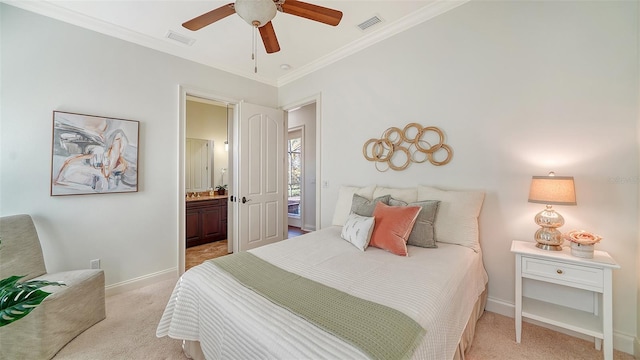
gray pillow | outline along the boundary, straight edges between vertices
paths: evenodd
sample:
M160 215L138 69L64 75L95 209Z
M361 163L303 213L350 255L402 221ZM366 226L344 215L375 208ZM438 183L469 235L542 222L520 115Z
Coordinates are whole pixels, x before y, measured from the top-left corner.
M386 195L376 198L372 200L369 200L359 195L354 194L352 199L351 212L361 216L372 217L375 207L378 202L382 202L387 205L389 205L390 195Z
M434 223L440 201L436 200L428 200L409 203L391 198L389 201L389 205L394 206L419 206L422 208L419 213L410 235L406 244L426 248L437 248L434 233Z

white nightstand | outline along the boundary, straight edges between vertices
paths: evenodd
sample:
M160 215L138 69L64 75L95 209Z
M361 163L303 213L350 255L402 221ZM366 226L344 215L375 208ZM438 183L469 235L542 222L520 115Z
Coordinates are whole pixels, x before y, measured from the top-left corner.
M603 354L605 360L613 360L612 295L612 270L621 268L610 255L603 251L595 251L593 259L585 259L572 256L569 247L564 247L562 251L549 251L536 248L536 242L512 241L511 252L516 253L515 308L516 342L521 343L522 317L525 317L595 337L595 346L599 351L604 341ZM601 297L601 314L598 306L594 306L593 313L575 309L531 298L523 297L522 287L523 279L531 279L589 291L601 296L594 296L596 300Z

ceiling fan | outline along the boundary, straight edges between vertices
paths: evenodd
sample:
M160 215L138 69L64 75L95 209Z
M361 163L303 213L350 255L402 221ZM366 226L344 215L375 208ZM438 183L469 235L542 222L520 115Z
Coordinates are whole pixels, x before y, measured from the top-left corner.
M278 11L316 21L334 26L338 25L343 15L341 11L336 10L300 1L292 0L236 0L235 3L230 3L194 18L182 24L182 26L190 30L195 31L235 13L259 31L267 53L274 53L279 51L280 47L271 21L275 16Z

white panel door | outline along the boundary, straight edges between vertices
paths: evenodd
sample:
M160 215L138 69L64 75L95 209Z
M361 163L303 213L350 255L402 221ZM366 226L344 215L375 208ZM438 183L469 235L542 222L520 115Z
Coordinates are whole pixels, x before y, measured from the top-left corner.
M238 215L238 250L243 251L285 239L286 204L285 193L286 180L285 175L285 137L286 131L283 111L247 103L241 103L239 108L238 147L239 153L237 197Z

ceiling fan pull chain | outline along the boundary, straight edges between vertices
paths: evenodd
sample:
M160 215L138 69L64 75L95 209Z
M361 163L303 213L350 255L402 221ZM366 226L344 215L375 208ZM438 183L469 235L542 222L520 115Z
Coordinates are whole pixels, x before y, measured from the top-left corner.
M256 37L256 29L258 29L254 26L252 29L252 50L251 59L253 60L255 59Z
M254 73L257 73L257 39L258 25L254 23L253 29L252 40L252 48L253 46L252 53L252 60L254 60Z

